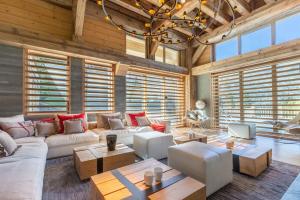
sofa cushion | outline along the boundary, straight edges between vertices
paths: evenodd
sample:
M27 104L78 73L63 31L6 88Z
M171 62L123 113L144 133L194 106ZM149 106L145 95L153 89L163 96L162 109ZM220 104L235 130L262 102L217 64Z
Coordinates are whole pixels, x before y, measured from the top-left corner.
M8 133L5 132L0 130L0 145L4 147L4 149L6 152L8 156L13 154L16 150L18 148L17 144Z
M97 128L101 128L110 129L109 120L108 122L109 117L111 119L116 118L121 119L121 113L119 112L115 113L98 113L96 114L97 118Z
M73 134L80 133L84 132L83 121L80 119L76 119L72 120L68 120L64 121L64 133L67 134Z
M145 112L142 112L138 113L130 113L128 114L130 118L131 124L133 126L138 126L138 123L136 117L142 117L146 116Z
M146 116L142 116L140 117L136 117L136 120L138 124L138 126L150 126L151 123L150 122Z
M0 120L0 128L1 130L1 125L2 123L13 122L23 122L25 121L24 116L25 115L15 115L17 116L7 117L1 117Z
M45 141L45 137L41 137L31 136L32 137L28 137L16 139L15 140L17 144L32 143L44 143Z
M44 173L47 151L47 145L43 142L27 143L23 143L19 142L23 145L11 156L0 159L0 173L1 181L0 194L1 200L24 200L22 199L38 200L42 199L42 193Z
M49 148L51 148L57 146L61 146L77 144L93 142L93 141L98 140L99 137L95 133L91 131L88 131L84 133L72 134L60 134L52 135L46 138L45 141L47 144Z
M55 122L37 122L35 126L36 128L36 136L40 136L44 137L52 135L58 132L57 131L57 130Z
M32 122L33 121L26 121L24 122L10 122L2 123L1 125L2 129L6 132L12 137L15 139L32 136L34 135L34 126Z
M125 128L123 122L122 123L121 119L113 119L109 118L108 120L109 124L111 130L123 130Z
M59 120L59 133L64 133L64 121L68 120L77 119L82 119L83 121L83 127L85 132L87 129L87 122L86 115L85 113L81 113L79 114L70 114L62 115L58 114L57 117Z

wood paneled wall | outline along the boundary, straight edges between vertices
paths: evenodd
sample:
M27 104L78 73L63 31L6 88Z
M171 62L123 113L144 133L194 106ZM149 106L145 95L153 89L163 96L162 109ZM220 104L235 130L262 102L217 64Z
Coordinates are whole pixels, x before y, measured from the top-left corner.
M72 10L58 6L42 0L0 0L0 26L3 25L10 26L18 30L24 30L29 31L37 36L46 36L67 41L71 41L74 33L73 16ZM86 15L85 18L85 22L83 28L83 40L81 42L90 47L105 51L114 53L125 54L126 44L125 37L125 33L118 30L108 22L103 19L100 19ZM86 8L90 10L90 7Z
M38 34L43 34L50 35L56 38L69 40L72 38L73 30L73 18L71 10L65 9L46 2L41 0L0 0L0 25L5 24L10 25L16 28L24 29Z
M195 64L196 66L209 63L212 61L212 45L208 45L201 56L200 56L198 60Z
M119 31L113 26L107 22L103 19L96 20L92 17L88 16L85 16L85 19L83 33L83 39L87 44L100 48L104 50L113 51L117 53L125 54L126 48L126 36L124 32L123 31Z

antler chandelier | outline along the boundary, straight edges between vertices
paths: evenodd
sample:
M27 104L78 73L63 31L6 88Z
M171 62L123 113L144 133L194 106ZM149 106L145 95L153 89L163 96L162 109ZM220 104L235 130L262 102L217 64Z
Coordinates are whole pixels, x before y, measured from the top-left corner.
M106 0L97 0L97 4L101 6L105 15L105 19L109 21L120 30L124 31L130 35L137 36L141 36L145 38L149 38L153 41L158 41L164 44L178 44L187 42L193 40L193 39L202 44L207 45L219 42L220 41L209 42L208 40L202 41L199 37L209 30L212 30L213 24L217 22L216 18L220 15L221 8L226 5L232 17L230 28L221 38L220 40L222 40L228 36L235 24L235 12L233 7L228 0L214 0L210 1L210 6L212 14L211 13L209 18L203 11L203 7L207 5L207 0L199 0L198 6L194 8L190 14L184 11L185 0L159 0L159 6L155 7L151 5L145 0L135 0L135 6L143 11L147 15L149 16L149 21L145 22L144 26L145 26L144 30L139 31L130 29L124 24L118 24L112 15L106 9ZM174 37L170 36L175 29L184 29L190 32L190 36L183 39L174 39Z

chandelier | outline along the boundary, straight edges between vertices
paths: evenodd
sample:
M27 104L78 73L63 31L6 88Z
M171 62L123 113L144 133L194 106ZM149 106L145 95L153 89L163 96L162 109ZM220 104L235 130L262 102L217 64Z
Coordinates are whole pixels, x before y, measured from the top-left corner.
M151 5L145 0L135 0L135 6L144 12L150 18L144 25L144 30L132 30L124 24L118 24L112 15L106 9L106 0L97 0L97 4L102 7L106 20L110 21L119 30L124 30L128 35L138 36L146 38L150 38L153 42L157 41L163 44L179 44L194 40L201 44L208 45L216 43L226 38L231 32L235 24L235 9L228 0L209 0L211 12L210 17L206 15L202 8L208 4L207 0L198 0L198 4L190 13L179 11L184 8L185 0L159 0L159 6L155 7ZM230 23L229 30L224 34L222 36L219 41L210 42L207 40L203 41L199 38L206 32L213 29L214 24L218 23L216 19L220 14L220 9L226 6L232 18ZM171 36L175 29L184 29L190 32L189 36L183 39L177 39Z

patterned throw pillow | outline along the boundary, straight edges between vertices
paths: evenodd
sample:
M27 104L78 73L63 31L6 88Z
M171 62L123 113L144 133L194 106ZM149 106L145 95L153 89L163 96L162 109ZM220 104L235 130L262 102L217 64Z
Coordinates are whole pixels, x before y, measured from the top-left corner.
M15 115L17 116L7 117L1 117L0 120L0 130L1 128L1 124L7 123L10 122L23 122L25 121L24 116L25 115Z
M84 131L83 123L82 119L76 119L72 120L65 120L64 123L64 133L66 134L70 134L83 133Z
M150 126L151 123L150 122L146 116L141 116L143 117L136 117L136 120L138 124L138 126Z
M11 155L17 150L18 146L16 143L9 134L5 132L0 130L0 145L5 148L4 149L8 156Z
M26 137L33 136L35 131L34 130L34 124L31 122L33 121L27 121L23 122L12 122L2 123L1 126L3 130L4 131L8 133L12 138L16 139Z
M121 130L125 129L124 125L121 119L115 118L109 118L108 120L110 127L111 130Z

